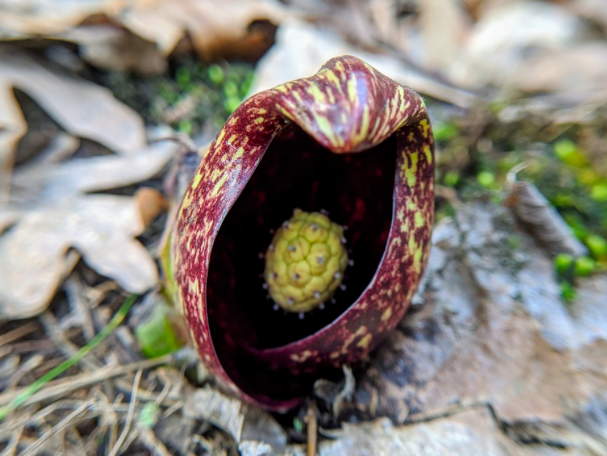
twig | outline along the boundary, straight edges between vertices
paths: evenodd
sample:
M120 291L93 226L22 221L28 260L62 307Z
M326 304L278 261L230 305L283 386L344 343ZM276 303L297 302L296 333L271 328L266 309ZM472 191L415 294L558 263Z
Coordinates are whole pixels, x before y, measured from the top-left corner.
M159 456L171 456L171 454L166 447L155 435L151 430L143 427L138 428L139 434L139 439L144 446L154 455Z
M51 340L57 347L64 356L70 358L76 356L79 350L78 347L66 338L63 331L59 326L57 321L51 313L47 311L42 314L39 318ZM95 370L101 368L100 363L93 359L85 358L79 362L81 368L86 368L82 370Z
M109 366L96 372L81 374L58 381L54 384L50 385L38 394L28 397L21 405L28 405L35 404L43 401L56 399L75 390L85 387L140 369L148 369L171 361L172 355L163 356L165 357L142 361L123 366ZM7 394L0 395L0 404L12 403L16 398L24 393L30 386L18 391Z
M37 327L38 326L31 322L21 326L7 333L0 336L0 347L1 347L11 342L35 331L36 331Z
M51 437L67 428L75 418L86 410L95 400L91 399L82 405L71 413L39 438L36 442L29 446L22 456L28 456L36 453L39 448Z
M24 430L23 426L13 433L11 437L9 442L4 450L0 454L0 456L10 456L14 455Z
M307 424L307 456L316 456L317 452L317 440L318 426L316 414L314 409L311 404L308 408L306 415L305 420Z
M136 373L131 392L131 398L127 415L125 423L122 431L112 450L109 454L109 456L116 456L120 450L130 430L136 404L139 385L140 384L141 376L143 371L140 368Z

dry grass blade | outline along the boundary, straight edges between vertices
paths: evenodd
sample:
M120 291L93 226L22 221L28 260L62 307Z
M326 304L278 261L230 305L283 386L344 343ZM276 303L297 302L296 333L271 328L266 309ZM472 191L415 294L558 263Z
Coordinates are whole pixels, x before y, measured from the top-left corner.
M43 444L50 438L68 427L74 419L87 410L96 400L92 399L83 404L50 429L24 452L22 456L28 456L36 454L38 450L40 450Z
M0 347L1 347L16 340L37 330L38 328L34 323L30 322L11 331L1 336L0 337Z
M56 399L75 390L93 385L97 383L141 369L148 369L169 362L173 357L168 355L164 357L137 362L122 366L109 366L92 373L86 373L64 379L50 385L38 393L33 395L24 401L21 405L29 405L38 403L44 401ZM25 391L31 387L27 387L19 391L4 394L0 396L0 404L5 405L14 402L16 398L24 394ZM0 411L5 409L4 406Z
M143 372L140 368L136 374L133 384L131 394L131 398L127 415L126 421L123 429L116 443L109 454L109 456L115 456L118 454L122 447L130 430L135 408L136 403L137 399L137 395L142 373Z
M124 319L137 297L133 295L125 300L125 301L107 326L94 337L88 344L83 347L72 357L57 366L34 382L18 395L7 405L0 409L0 421L4 419L11 411L17 408L24 403L50 381L57 377L68 369L76 364L96 347L118 327Z

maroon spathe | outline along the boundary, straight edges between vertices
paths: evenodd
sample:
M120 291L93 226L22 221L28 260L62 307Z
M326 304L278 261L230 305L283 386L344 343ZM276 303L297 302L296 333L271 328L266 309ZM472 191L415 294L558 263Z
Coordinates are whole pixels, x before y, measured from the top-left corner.
M433 140L425 105L415 92L394 82L354 56L343 56L328 61L317 74L251 96L233 113L215 139L184 196L172 236L171 261L181 306L203 363L220 381L247 401L281 412L297 404L316 376L328 374L345 363L354 363L367 356L401 319L417 287L427 259L434 210L434 169ZM358 258L349 290L342 295L334 309L310 317L299 325L294 319L268 313L268 304L254 282L263 267L256 268L254 250L263 251L269 239L262 234L281 220L295 207L315 211L327 206L349 228L354 259Z

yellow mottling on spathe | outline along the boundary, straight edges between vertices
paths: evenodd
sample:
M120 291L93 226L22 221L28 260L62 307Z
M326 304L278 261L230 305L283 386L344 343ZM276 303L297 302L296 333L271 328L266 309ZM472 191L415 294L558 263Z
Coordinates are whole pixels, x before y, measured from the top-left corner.
M426 156L426 161L429 163L427 164L432 164L432 153L431 149L429 145L424 145L424 148L423 148L425 156Z
M358 93L357 92L357 82L356 75L353 74L350 79L348 79L347 85L348 97L351 102L354 102L357 98Z
M356 144L364 141L368 134L370 123L369 106L365 105L364 107L362 121L360 130L355 140Z
M357 337L361 337L368 333L368 328L364 325L359 327L357 331L349 336L344 342L341 348L341 354L347 354L349 346L352 344Z
M300 104L303 103L300 93L298 91L294 91L292 94L293 96Z
M392 308L390 307L388 307L383 313L381 317L382 322L383 321L386 321L391 317L392 313Z
M244 148L242 147L240 147L234 155L233 159L237 159L243 156L244 152Z
M415 138L415 134L412 132L410 132L408 136L408 141L411 142L416 142Z
M415 224L416 228L419 228L423 226L425 221L423 215L422 216L421 212L417 211L414 216Z
M336 76L335 72L328 70L326 70L326 79L333 84L334 84L340 93L342 92L341 84L338 77Z
M408 245L409 252L412 252L418 247L414 237L412 234L409 238Z
M263 108L259 108L257 111L258 114L262 115L267 113L267 110Z
M284 93L288 93L288 88L284 85L280 85L274 88L279 91Z
M395 97L393 97L390 101L390 118L394 118L396 115L397 110L399 106L398 103L398 99Z
M335 103L335 98L333 92L330 88L327 88L327 93L329 100L330 103L333 104Z
M276 104L275 107L284 117L290 120L293 120L293 117L285 108L278 104Z
M410 199L406 201L406 207L410 212L414 212L418 210L418 206L415 200L411 199Z
M229 125L233 125L237 122L239 118L235 116L233 117L231 117L228 122Z
M197 188L200 183L200 182L202 179L202 175L200 174L196 174L194 177L192 185L193 188Z
M227 179L228 177L227 173L224 173L216 183L211 193L211 197L215 197L218 195L221 188Z
M217 168L215 168L212 172L210 178L211 181L214 182L218 179L221 174L221 170Z
M390 246L391 251L392 250L399 246L402 242L400 238L399 237L395 237L392 242Z
M335 65L335 69L339 71L340 71L341 76L342 80L345 80L347 77L344 70L345 70L344 66L342 62L337 62Z
M420 131L421 131L424 138L428 138L429 134L429 124L427 120L428 119L422 119L419 123Z
M397 212L397 219L401 222L403 221L404 217L404 209L402 209Z
M181 213L184 209L188 208L192 201L192 197L191 192L188 192L184 197L180 211Z
M419 157L417 152L413 152L408 154L409 160L404 166L404 171L405 177L407 181L407 184L411 187L415 186L417 177L416 175L418 168L418 163Z
M369 135L370 137L374 137L376 134L379 127L381 121L381 117L379 116L375 118L377 119L376 120L372 129Z
M346 113L344 112L342 112L341 115L341 120L343 124L347 123L348 118Z
M309 358L313 355L312 351L308 350L305 350L300 356L296 353L291 354L290 356L291 360L301 363L308 359Z
M226 130L222 129L219 134L216 140L216 144L220 144L223 139L225 135L225 131Z
M306 90L314 99L316 101L321 102L325 102L326 98L325 93L322 92L316 84L311 84Z
M330 359L337 359L340 355L340 353L338 352L332 352L329 356Z
M263 123L265 119L264 117L259 117L254 120L254 123L259 124Z
M355 336L361 336L367 333L368 332L368 328L366 326L362 325L362 327L361 325L357 331L356 330Z
M327 138L332 144L341 146L343 143L343 139L335 136L333 129L330 122L326 117L319 114L313 111L312 112L313 116L316 123L320 130Z
M421 261L423 252L421 248L419 246L418 249L414 252L413 259L413 265L414 269L417 273L421 272Z
M235 135L234 133L227 141L227 143L231 145L237 137L236 133Z
M401 227L401 232L407 232L411 230L410 221L410 219L406 219L402 222Z
M404 101L404 89L402 86L398 86L397 91L399 102L399 113L403 114L406 108Z
M372 335L370 334L368 334L362 338L357 344L357 347L364 348L362 349L366 350L370 347L369 346L372 339Z
M200 291L199 282L197 277L194 281L190 280L188 282L188 291L193 294L195 295L199 295Z

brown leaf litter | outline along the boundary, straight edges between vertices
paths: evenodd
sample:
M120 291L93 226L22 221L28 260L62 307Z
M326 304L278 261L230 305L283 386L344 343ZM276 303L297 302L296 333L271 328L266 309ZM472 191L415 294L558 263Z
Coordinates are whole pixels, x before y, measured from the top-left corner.
M260 21L268 21L277 26L289 12L280 2L272 0L173 0L169 2L154 0L105 0L57 2L46 0L26 0L18 2L1 1L0 38L13 40L42 37L71 41L82 46L82 56L93 63L109 69L136 69L143 72L161 72L165 66L162 59L174 51L181 41L187 38L199 55L208 60L232 54L249 57L265 51L269 45L267 36L250 25Z
M460 207L455 224L437 226L424 293L420 295L425 305L412 311L386 345L380 349L359 381L354 405L356 412L368 416L388 416L396 422L415 422L458 413L480 404L490 407L500 425L519 438L541 442L550 441L564 448L577 448L581 454L591 454L595 445L607 452L607 445L588 425L602 427L600 416L605 416L607 340L607 282L605 274L580 281L578 299L569 306L562 301L550 257L533 239L516 227L509 212L485 205Z
M133 184L156 175L174 154L177 146L168 142L147 143L144 125L139 115L116 100L108 90L54 68L14 48L2 48L0 62L0 115L4 128L0 135L0 161L5 165L0 170L4 174L2 193L8 204L0 208L0 230L10 229L0 236L0 315L11 318L21 318L37 314L47 306L56 290L81 255L87 263L103 275L115 279L125 290L140 293L153 287L157 281L157 269L151 257L142 245L134 240L163 207L163 199L156 191L142 190L135 198L128 196L88 194ZM63 128L72 135L91 139L112 150L114 154L84 158L71 158L76 148L69 142L66 150L47 151L12 171L14 149L27 127L12 92L14 86L27 93Z

